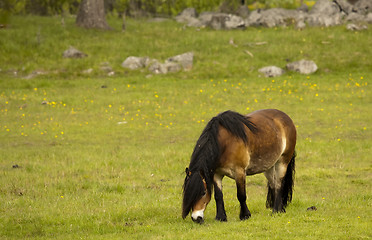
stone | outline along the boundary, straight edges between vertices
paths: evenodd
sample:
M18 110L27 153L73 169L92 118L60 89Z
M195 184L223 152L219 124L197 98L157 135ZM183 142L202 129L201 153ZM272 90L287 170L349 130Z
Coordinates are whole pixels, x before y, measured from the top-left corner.
M303 60L305 59L298 61L290 63L287 64L286 67L289 71L293 71L298 72L301 74L311 74L317 71L318 68L314 61L308 60Z
M158 74L164 74L177 72L181 70L182 68L182 67L179 63L173 62L169 62L161 63L157 61L155 61L149 66L148 70L153 73Z
M189 52L185 53L171 57L166 60L166 62L172 62L179 63L181 67L185 70L191 70L193 66L193 60L194 56L193 52Z
M235 29L245 27L245 23L243 19L240 17L232 14L218 13L214 13L216 14L212 14L210 22L207 25L213 29L217 30L226 29Z
M346 18L345 20L348 22L365 22L366 20L366 16L355 12L351 12Z
M124 68L129 68L127 69L135 70L137 69L146 67L149 64L147 63L151 60L147 57L139 57L131 56L127 58L126 58L124 62L123 62L121 66Z
M336 3L333 2L328 0L318 0L314 5L310 11L310 14L319 14L331 16L330 15L338 14L340 11L340 10Z
M371 12L369 13L368 13L365 20L367 21L365 22L372 24L372 12Z
M305 28L306 26L306 25L304 21L299 21L297 22L296 23L295 27L297 30L301 30Z
M252 12L245 22L247 26L262 26L272 28L272 27L283 26L294 24L295 22L304 21L306 14L305 12L296 10L291 10L280 8L271 8L273 9L263 10L256 10Z
M346 15L350 14L353 10L353 6L348 1L344 0L334 0L333 2L338 6L340 11L345 13Z
M261 68L258 70L261 74L262 72L265 76L266 77L274 77L281 76L285 71L283 69L276 66L269 66Z
M107 62L102 62L100 65L100 70L108 73L113 72L113 70L109 63Z
M188 20L193 18L197 18L197 13L195 9L196 8L187 8L185 9L175 17L176 21L179 22L183 23L188 22Z
M372 1L370 0L359 0L354 4L353 9L353 11L357 12L361 14L365 15L372 12Z
M93 68L88 68L90 69L83 70L82 73L85 74L89 74L93 73L94 69L93 71Z
M243 18L243 19L248 17L250 12L248 6L246 5L241 5L236 11L236 15Z
M70 47L70 48L64 51L63 56L65 58L83 58L88 56L88 55L82 52L71 46Z
M368 29L367 25L359 25L352 23L351 23L347 25L346 28L347 30L354 31L359 31Z
M303 3L300 7L297 8L298 11L307 12L309 11L309 9L307 5Z

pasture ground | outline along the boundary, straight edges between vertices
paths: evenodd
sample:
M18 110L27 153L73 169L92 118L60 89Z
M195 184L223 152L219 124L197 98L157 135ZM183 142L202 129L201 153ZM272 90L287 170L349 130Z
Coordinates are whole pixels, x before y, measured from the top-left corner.
M66 19L64 27L58 17L14 17L9 28L0 31L0 239L32 238L37 239L251 239L367 239L372 238L372 166L371 162L372 70L372 30L350 32L343 26L328 28L308 28L298 32L291 27L270 29L252 28L241 31L218 31L189 28L171 21L155 22L128 20L126 32L86 30L75 27L73 18ZM246 113L263 108L279 108L292 117L298 130L295 193L286 213L273 215L265 208L266 182L263 175L247 177L248 206L252 213L252 218L243 222L239 220L239 210L234 181L224 178L224 196L228 219L227 223L216 222L214 201L207 207L205 225L194 224L189 217L183 221L181 217L181 202L184 173L195 143L207 122L218 113L228 109ZM120 65L127 56L147 56L161 60L192 50L195 55L193 71L162 75L151 75L146 71L131 71L122 69ZM303 59L314 60L320 69L313 75L303 75L289 72L278 78L260 78L257 69L269 65L283 67L288 62ZM71 45L88 54L86 59L63 59L61 53ZM116 74L110 78L100 68L101 62L109 62ZM110 26L120 30L120 19L109 19ZM47 73L30 79L23 78L36 70ZM81 72L91 67L95 70L90 76ZM316 206L317 211L306 211L310 206ZM228 44L231 38L237 46Z

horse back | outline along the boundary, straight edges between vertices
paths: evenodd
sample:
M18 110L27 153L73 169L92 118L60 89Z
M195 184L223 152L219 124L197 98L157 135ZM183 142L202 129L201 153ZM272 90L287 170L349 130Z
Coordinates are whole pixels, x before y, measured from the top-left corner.
M247 175L251 175L263 172L269 169L278 161L281 156L292 156L294 152L296 141L296 129L290 117L283 112L273 109L265 109L253 112L247 115L247 117L255 126L257 130L253 132L246 128L246 133L248 141L247 144L233 136L225 129L220 128L219 133L219 140L221 149L220 172L230 177L234 178L234 173L239 169L244 169Z

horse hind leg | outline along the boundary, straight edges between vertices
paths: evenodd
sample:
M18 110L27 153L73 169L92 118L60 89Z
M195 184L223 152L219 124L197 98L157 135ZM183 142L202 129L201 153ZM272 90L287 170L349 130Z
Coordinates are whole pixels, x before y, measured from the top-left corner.
M285 162L283 157L271 168L265 172L265 175L268 180L268 190L266 206L273 209L273 213L278 212L285 212L285 208L292 199L293 186L294 180L295 155L294 153L287 166L282 162Z

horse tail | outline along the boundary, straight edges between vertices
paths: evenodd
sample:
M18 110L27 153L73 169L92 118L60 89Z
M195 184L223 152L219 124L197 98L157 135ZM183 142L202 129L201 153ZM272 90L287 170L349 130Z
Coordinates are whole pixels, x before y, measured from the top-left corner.
M281 188L276 190L281 192L281 201L284 212L285 207L291 202L292 198L293 190L294 186L295 166L295 164L296 152L294 152L290 161L290 162L287 167L286 173L282 180L281 184ZM269 208L274 208L276 193L275 189L270 187L270 185L268 182L268 190L266 203L266 207Z
M294 152L290 162L288 165L286 173L282 181L282 198L283 208L285 208L292 200L292 196L294 187L295 173L295 164L296 152Z

